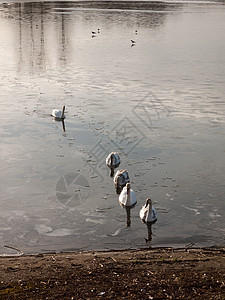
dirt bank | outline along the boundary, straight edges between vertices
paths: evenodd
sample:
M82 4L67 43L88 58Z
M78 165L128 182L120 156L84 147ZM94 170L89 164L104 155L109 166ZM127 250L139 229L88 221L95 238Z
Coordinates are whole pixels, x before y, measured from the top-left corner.
M139 250L101 252L88 252L53 254L0 258L0 278L1 284L0 299L204 299L225 299L225 248L214 247L201 249L177 249L167 248Z

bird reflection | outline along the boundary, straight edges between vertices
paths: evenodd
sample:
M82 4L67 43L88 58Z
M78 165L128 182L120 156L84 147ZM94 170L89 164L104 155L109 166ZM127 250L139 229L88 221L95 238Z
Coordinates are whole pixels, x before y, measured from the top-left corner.
M55 122L59 122L62 123L62 129L64 133L66 130L65 122L63 118L62 120L55 119Z
M61 121L62 123L63 132L67 131L66 130L65 125L65 123L64 119Z
M148 237L149 238L145 238L146 243L151 241L152 239L152 223L148 222L145 224L147 225Z
M127 227L130 227L131 225L131 209L134 208L137 202L131 206L127 206L125 207L127 216Z

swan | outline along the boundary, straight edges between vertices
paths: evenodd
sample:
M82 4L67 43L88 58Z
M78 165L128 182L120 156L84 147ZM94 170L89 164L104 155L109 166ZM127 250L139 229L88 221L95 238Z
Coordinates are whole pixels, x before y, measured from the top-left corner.
M61 120L65 118L64 111L65 113L65 105L63 105L62 110L63 111L56 109L53 110L51 115L56 119Z
M124 170L118 170L115 175L114 180L114 184L116 191L117 194L119 195L124 187L125 187L128 182L130 182L130 180L128 172L126 169L122 169Z
M148 199L147 197L145 205L141 208L140 213L140 217L143 222L147 224L149 223L152 224L156 222L157 220L157 213L155 209L152 205L152 201L149 197Z
M128 207L132 208L136 205L137 201L137 199L134 191L131 189L130 184L131 183L127 183L125 187L123 189L119 197L119 202L122 207Z
M130 183L127 183L125 187L123 189L119 197L119 202L121 206L122 207L126 209L127 219L127 227L130 227L131 225L131 209L134 208L137 203L137 199L135 194L133 190L130 187Z
M120 157L118 153L116 152L111 152L107 157L105 161L106 161L106 165L109 167L111 171L110 172L110 176L113 177L114 175L114 169L118 167L119 167L120 163Z

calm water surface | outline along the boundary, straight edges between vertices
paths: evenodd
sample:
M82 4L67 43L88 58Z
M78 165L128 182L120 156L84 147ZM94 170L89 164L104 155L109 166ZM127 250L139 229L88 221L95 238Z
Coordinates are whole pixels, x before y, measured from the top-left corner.
M152 227L152 240L147 246L175 246L182 247L191 243L197 246L224 245L225 229L224 207L225 141L225 41L224 37L225 21L225 6L222 1L179 1L171 3L118 2L112 3L78 2L14 3L0 5L0 66L1 70L0 93L1 127L0 155L0 254L16 253L3 245L15 247L26 253L73 250L136 248L146 246L147 227L139 220L139 211L147 197L151 197L158 212L158 221ZM126 211L120 207L105 161L106 156L114 149L120 153L122 162L120 167L128 170L138 202L131 212L131 227L126 228ZM66 104L65 132L61 122L57 122L50 117L52 109L59 108ZM137 42L131 47L131 39Z

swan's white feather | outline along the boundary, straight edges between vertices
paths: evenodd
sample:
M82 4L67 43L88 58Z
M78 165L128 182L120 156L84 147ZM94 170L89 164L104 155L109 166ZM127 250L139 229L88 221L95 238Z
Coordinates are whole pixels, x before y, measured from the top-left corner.
M137 199L135 193L132 189L129 190L129 194L127 194L127 187L125 186L122 191L119 197L119 201L122 206L131 206L137 203Z
M60 119L64 119L65 117L64 113L65 109L65 106L63 106L63 110L53 109L52 114L51 115L55 118Z
M140 212L140 217L142 221L147 223L150 222L155 222L157 219L157 213L154 207L146 203L141 209Z

